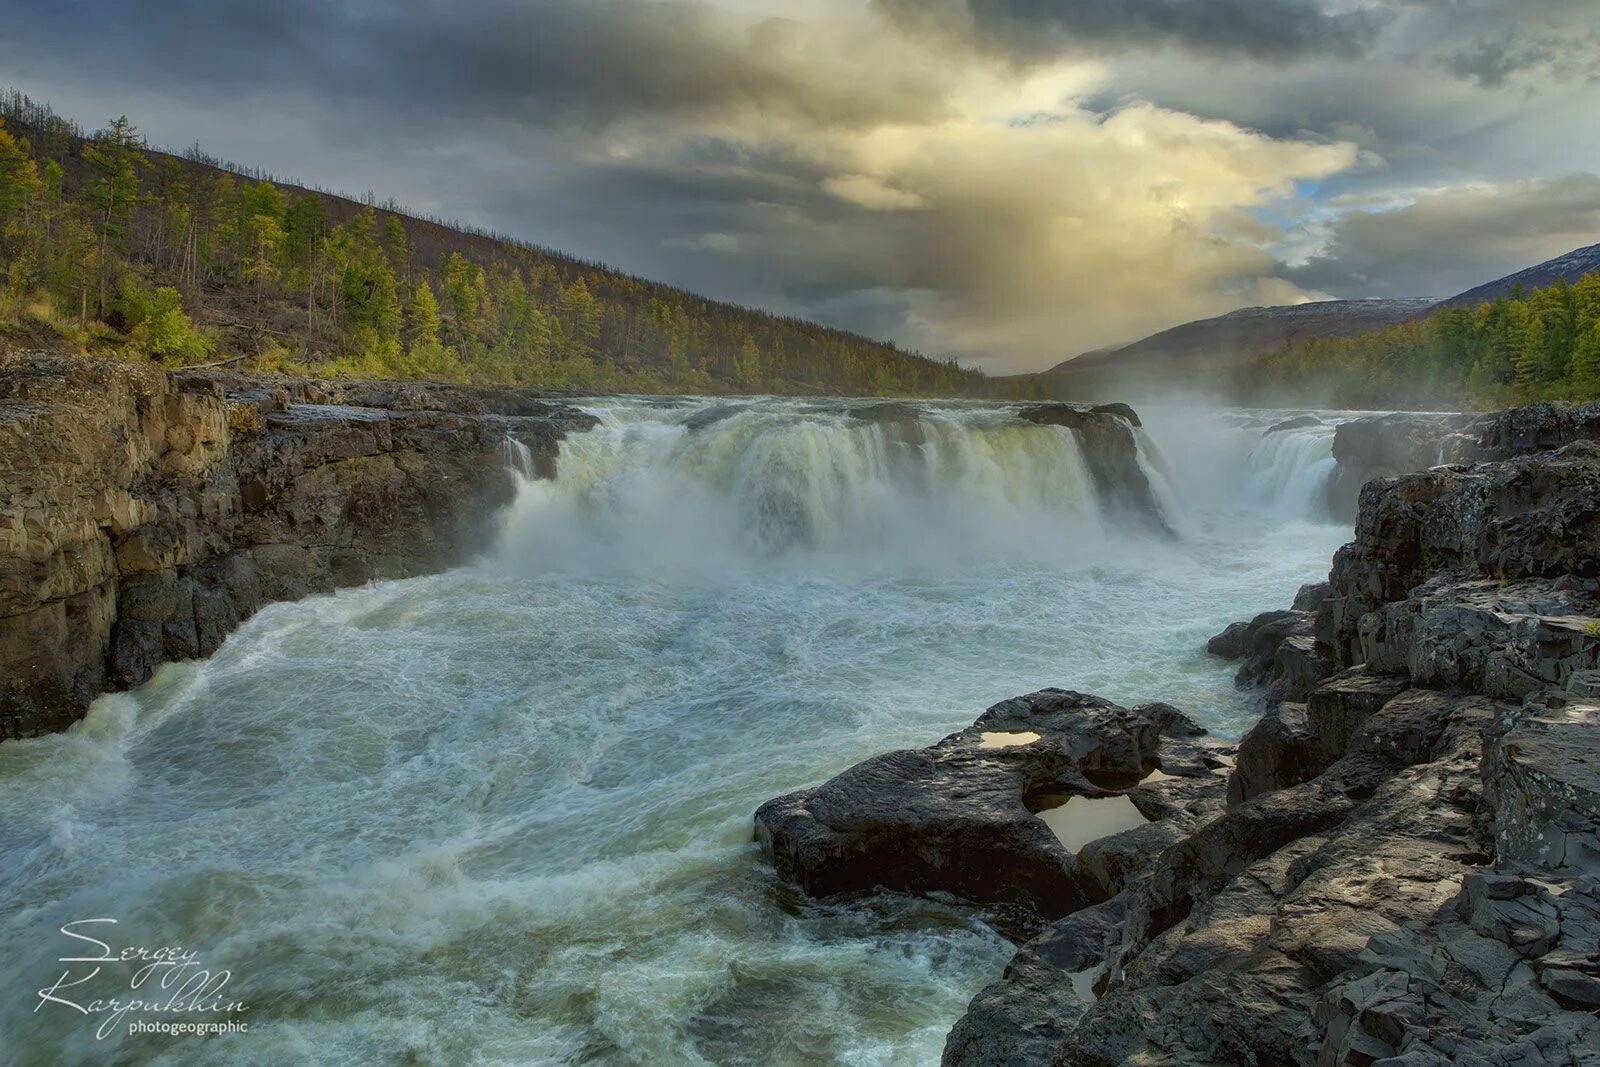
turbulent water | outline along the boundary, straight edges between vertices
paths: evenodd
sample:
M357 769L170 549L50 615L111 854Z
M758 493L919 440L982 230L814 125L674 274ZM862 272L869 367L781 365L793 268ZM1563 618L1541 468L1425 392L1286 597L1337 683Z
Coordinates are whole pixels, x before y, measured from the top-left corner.
M376 585L262 611L207 662L169 666L137 693L104 697L70 734L0 745L0 953L11 976L0 1009L0 1061L8 1063L932 1063L967 999L1003 966L1009 947L961 912L908 902L818 908L777 886L750 840L754 807L890 747L927 744L968 723L990 702L1051 684L1128 700L1166 698L1223 734L1237 734L1254 710L1202 643L1230 620L1279 604L1317 576L1346 532L1324 521L1319 496L1332 466L1329 427L1262 435L1275 415L1148 411L1139 449L1179 538L1164 541L1105 524L1073 436L981 405L930 406L921 446L816 401L715 404L593 403L602 425L563 444L557 481L523 483L496 550L475 565L432 578ZM96 1038L105 1016L40 1001L35 990L100 969L68 998L148 996L164 969L130 992L136 964L57 962L94 946L59 934L61 924L92 917L119 921L71 928L118 948L177 946L231 976L224 995L246 1009L202 1018L248 1022L249 1031L202 1037L127 1033L134 1012Z

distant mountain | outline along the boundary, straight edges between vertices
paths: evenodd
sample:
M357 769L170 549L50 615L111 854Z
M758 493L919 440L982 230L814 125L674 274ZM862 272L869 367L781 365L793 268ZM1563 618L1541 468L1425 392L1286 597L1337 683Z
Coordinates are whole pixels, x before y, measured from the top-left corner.
M1571 252L1469 290L1441 303L1441 307L1473 306L1511 294L1519 284L1525 292L1550 285L1561 279L1573 281L1585 274L1600 271L1600 244L1594 244Z
M1086 353L1056 366L1041 374L1070 396L1089 398L1100 392L1138 392L1141 388L1166 389L1176 384L1202 385L1262 354L1311 337L1346 337L1420 318L1436 308L1470 306L1511 294L1518 285L1528 291L1600 270L1599 244L1576 250L1439 302L1427 299L1321 301L1288 306L1244 308L1219 317L1186 323L1128 345Z
M1112 383L1125 384L1128 379L1148 379L1150 385L1171 384L1173 374L1189 375L1229 370L1253 357L1312 336L1348 336L1423 316L1434 304L1430 299L1394 300L1326 301L1287 306L1243 308L1219 317L1187 323L1120 348L1087 353L1044 372L1072 389Z

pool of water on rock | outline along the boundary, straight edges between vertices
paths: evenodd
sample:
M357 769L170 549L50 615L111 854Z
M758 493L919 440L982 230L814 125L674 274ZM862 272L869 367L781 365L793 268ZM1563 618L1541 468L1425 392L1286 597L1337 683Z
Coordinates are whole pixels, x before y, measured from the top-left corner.
M1254 710L1202 644L1230 620L1285 603L1300 583L1320 577L1344 531L1321 520L1314 502L1329 465L1327 431L1263 439L1273 416L1147 412L1146 457L1180 538L1171 542L1103 526L1069 435L978 405L934 406L926 443L911 466L871 428L804 401L756 401L698 430L685 423L707 405L591 404L604 425L565 444L558 481L523 485L495 553L455 572L268 608L242 628L211 661L169 666L139 692L105 697L72 733L0 746L0 952L30 990L54 978L64 921L114 915L119 944L184 945L233 974L230 992L248 1003L249 1032L202 1039L117 1034L100 1042L78 1016L15 997L0 1005L0 1031L19 1062L238 1062L931 1063L968 998L1003 967L1010 947L954 910L905 902L815 907L775 884L749 836L755 806L891 747L924 745L968 724L989 703L1050 684L1129 701L1161 697L1223 734L1238 733Z

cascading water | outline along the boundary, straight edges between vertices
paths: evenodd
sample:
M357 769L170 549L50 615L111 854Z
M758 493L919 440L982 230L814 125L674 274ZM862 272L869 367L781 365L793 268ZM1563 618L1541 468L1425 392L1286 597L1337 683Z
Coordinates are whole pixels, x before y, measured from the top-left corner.
M1207 522L1230 512L1254 514L1280 521L1331 522L1325 497L1336 467L1332 449L1336 423L1350 414L1301 415L1297 425L1284 426L1292 411L1202 412L1191 409L1154 409L1146 415L1149 437L1158 443L1160 461L1153 465L1160 473L1158 487L1166 487L1167 506L1183 520Z
M531 448L525 443L509 435L503 439L501 446L501 459L504 465L525 481L533 480L537 477L536 462Z
M1325 515L1327 488L1337 466L1332 453L1332 427L1317 426L1273 431L1265 434L1249 456L1248 462L1251 469L1250 498L1259 505L1272 508L1285 517Z
M986 405L929 405L917 424L863 422L828 402L760 401L676 406L609 400L590 405L602 425L563 443L556 480L532 481L526 452L507 442L506 461L525 475L496 550L475 565L426 579L383 583L262 611L207 662L170 665L138 692L103 697L74 732L0 746L0 952L28 989L52 982L71 947L56 930L76 918L117 917L117 945L184 945L233 975L228 992L248 1005L249 1032L201 1038L115 1032L105 1039L60 1004L0 1003L7 1057L22 1062L161 1062L932 1063L966 1000L1004 965L1008 946L956 910L902 900L826 907L803 904L774 883L750 838L754 807L883 750L934 742L997 700L1049 684L1130 700L1167 698L1221 733L1239 732L1254 710L1202 643L1229 621L1284 602L1301 582L1319 577L1344 533L1289 499L1317 478L1318 449L1266 441L1260 418L1149 414L1139 457L1180 537L1164 540L1104 519L1075 437Z
M642 406L604 410L600 427L564 442L557 482L531 485L507 525L507 560L549 559L565 551L587 556L579 565L635 568L658 565L690 570L768 563L848 567L1024 558L1061 559L1105 540L1096 492L1074 436L1067 430L1023 423L1002 410L932 411L911 427L866 423L846 414L807 412L802 406L775 402L733 413L707 426Z

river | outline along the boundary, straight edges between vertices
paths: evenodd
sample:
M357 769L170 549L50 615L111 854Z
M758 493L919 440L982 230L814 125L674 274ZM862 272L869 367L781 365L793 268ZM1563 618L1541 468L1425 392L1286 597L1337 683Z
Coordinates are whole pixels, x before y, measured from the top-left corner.
M821 401L611 401L585 403L602 425L563 444L555 481L522 480L495 549L471 565L433 577L375 585L262 610L209 661L169 665L139 691L103 697L70 733L0 745L0 952L12 977L0 1009L0 1060L9 1063L259 1063L932 1064L968 998L1002 969L1011 947L958 909L901 901L817 907L775 884L750 836L754 807L888 748L929 744L1005 697L1056 684L1122 700L1167 699L1222 735L1237 736L1259 711L1202 645L1229 621L1283 605L1349 535L1322 512L1321 490L1332 470L1330 425L1263 435L1282 414L1146 411L1140 452L1177 537L1169 539L1105 521L1072 434L981 404L924 404L926 443L911 447ZM205 1036L95 1032L103 1017L41 1000L34 991L96 965L59 961L91 946L58 930L91 917L118 920L77 929L115 948L178 946L227 980L248 1031ZM133 966L116 963L71 992L129 995Z

